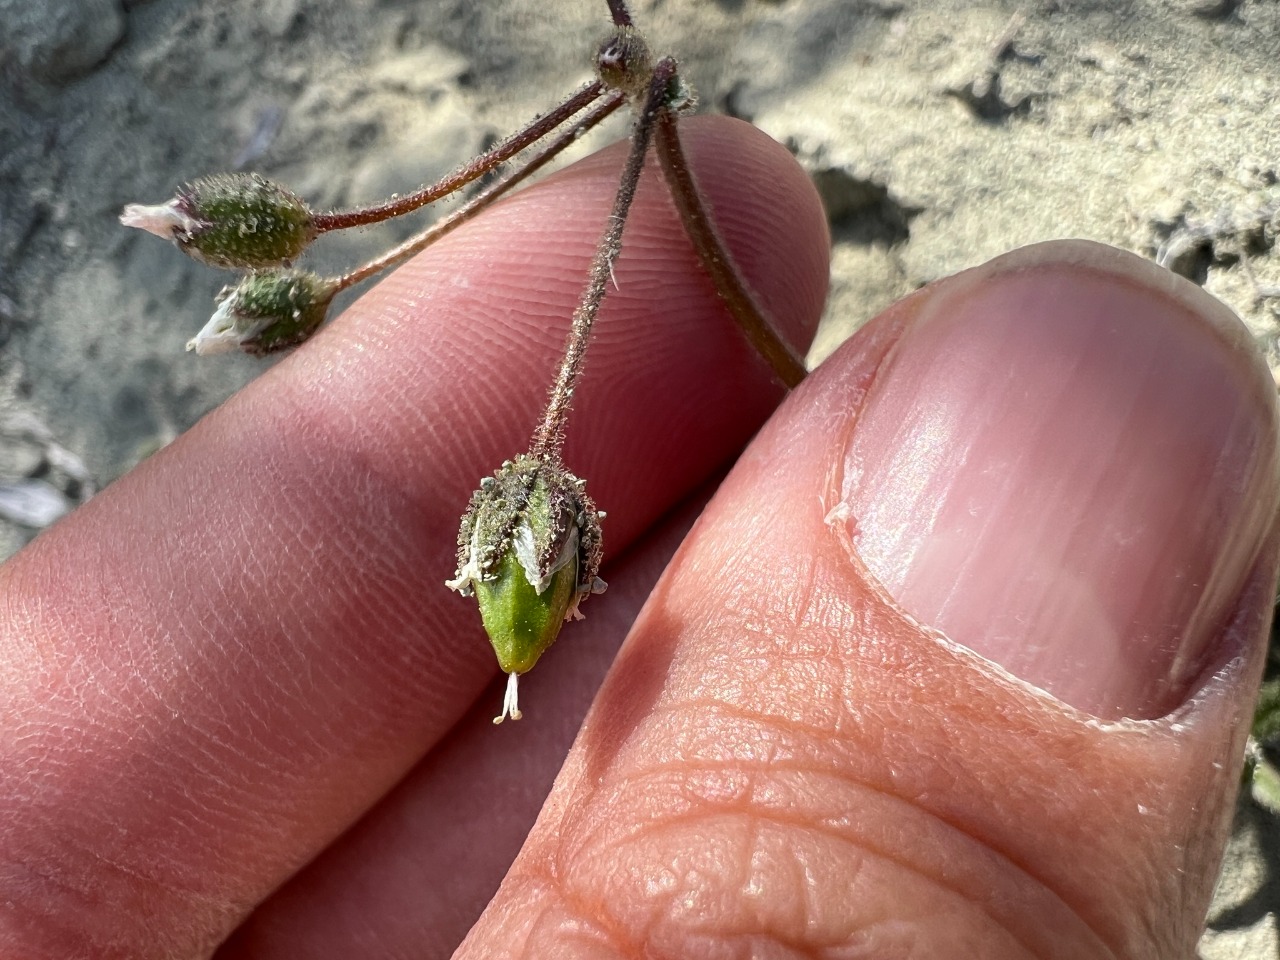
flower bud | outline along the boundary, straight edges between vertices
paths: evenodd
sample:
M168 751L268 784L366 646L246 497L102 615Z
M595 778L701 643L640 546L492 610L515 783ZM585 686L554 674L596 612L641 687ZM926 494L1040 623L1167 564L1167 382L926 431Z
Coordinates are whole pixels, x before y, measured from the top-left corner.
M550 460L524 455L503 464L493 477L486 477L472 498L459 530L457 577L446 584L465 596L476 595L483 622L502 670L510 674L503 712L494 722L520 717L516 696L516 676L528 671L557 637L564 619L581 618L578 608L585 596L605 590L605 584L597 576L601 555L600 514L584 491L584 483Z
M260 269L282 265L296 258L317 235L308 206L289 190L256 174L226 174L199 179L181 189L176 197L161 205L127 205L120 217L120 222L171 240L188 255L211 266L238 269Z
M642 35L631 26L619 26L613 35L604 40L597 51L596 62L597 77L606 85L621 91L638 100L642 100L647 92L653 70L653 61L647 44Z
M307 339L324 321L330 303L338 288L336 282L307 271L288 269L247 274L235 288L224 287L218 298L218 308L203 329L187 343L187 348L203 356L241 349L251 354L262 355L291 347Z

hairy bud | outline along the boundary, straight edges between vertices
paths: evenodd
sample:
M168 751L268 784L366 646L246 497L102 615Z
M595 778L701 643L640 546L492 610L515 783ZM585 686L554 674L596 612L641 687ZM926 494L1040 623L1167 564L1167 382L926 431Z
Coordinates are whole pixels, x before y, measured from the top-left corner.
M647 44L642 35L631 26L621 26L609 37L601 43L596 56L596 72L600 80L609 87L623 91L631 97L641 101L646 94L653 71L653 61Z
M316 236L312 213L302 200L285 188L256 174L224 174L196 180L179 191L178 195L165 204L152 206L130 204L119 217L123 225L140 228L173 242L188 255L211 266L236 269L261 269L282 265L296 258Z
M187 349L202 355L222 353L240 349L252 354L261 355L291 347L307 339L324 321L329 305L338 288L336 282L307 271L289 269L248 274L236 287L225 287L219 295L218 308L203 329L187 343Z

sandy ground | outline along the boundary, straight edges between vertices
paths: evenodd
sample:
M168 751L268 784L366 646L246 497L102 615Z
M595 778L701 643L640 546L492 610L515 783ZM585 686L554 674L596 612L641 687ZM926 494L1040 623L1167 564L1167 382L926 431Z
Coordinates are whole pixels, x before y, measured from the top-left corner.
M256 169L289 184L318 207L372 200L434 178L565 95L589 76L589 52L606 27L599 0L223 0L217 4L174 0L0 0L0 514L0 558L14 551L40 527L177 435L264 367L252 358L195 359L182 346L204 321L223 278L114 220L126 201L161 201L190 176L230 169ZM812 173L828 204L835 240L829 314L810 358L818 362L867 317L924 283L1026 242L1062 236L1088 236L1154 257L1203 284L1243 316L1275 365L1280 317L1280 101L1280 4L1263 0L1036 0L980 4L954 0L639 0L635 11L657 49L680 56L705 108L744 116L789 146ZM1280 957L1280 842L1274 822L1244 807L1203 952L1206 958ZM395 231L333 238L320 263L348 264L384 246ZM592 138L594 144L622 136L617 123Z

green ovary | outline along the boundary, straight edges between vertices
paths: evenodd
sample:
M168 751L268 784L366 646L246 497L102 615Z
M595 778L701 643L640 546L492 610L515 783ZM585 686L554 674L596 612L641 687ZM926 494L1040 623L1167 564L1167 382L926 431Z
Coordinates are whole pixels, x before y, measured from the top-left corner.
M474 587L483 622L503 672L522 674L531 669L545 650L554 642L561 628L576 588L576 563L569 563L556 572L547 588L540 595L529 582L513 550L508 550L498 565L494 578L475 583Z

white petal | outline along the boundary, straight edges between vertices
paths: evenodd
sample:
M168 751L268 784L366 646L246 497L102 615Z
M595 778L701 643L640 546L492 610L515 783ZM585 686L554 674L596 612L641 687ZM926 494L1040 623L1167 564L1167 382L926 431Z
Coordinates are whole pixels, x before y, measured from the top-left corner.
M233 312L236 300L234 294L223 301L200 332L186 344L186 349L201 355L214 355L235 351L254 332L236 328L237 315Z
M162 205L152 205L130 204L125 207L119 218L122 225L144 230L164 239L173 239L178 231L190 234L201 225L178 209L177 202L172 200Z

